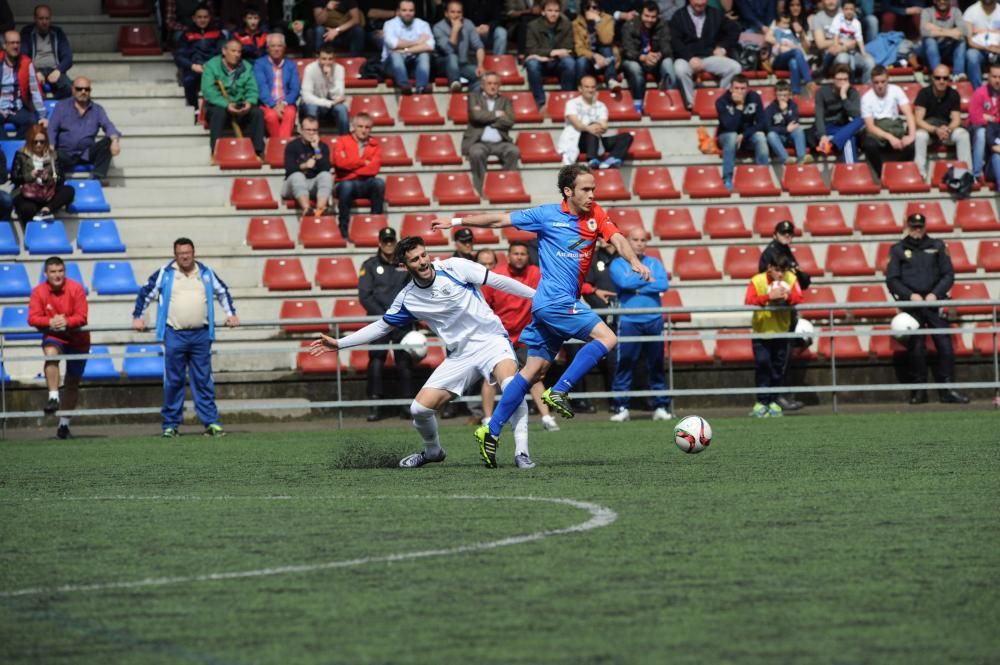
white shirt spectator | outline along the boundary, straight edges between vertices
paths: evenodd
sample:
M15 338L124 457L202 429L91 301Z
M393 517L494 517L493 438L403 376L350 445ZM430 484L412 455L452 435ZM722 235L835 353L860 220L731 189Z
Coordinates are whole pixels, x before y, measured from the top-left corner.
M844 17L843 13L838 13L831 23L826 35L842 44L850 40L856 40L861 47L864 43L861 23L859 19L855 18L849 21Z
M384 44L382 54L383 61L389 57L389 52L395 49L400 40L413 41L418 39L425 34L429 36L426 44L433 49L435 45L432 29L427 22L419 18L414 18L408 27L398 15L386 22L383 26L383 32Z
M995 7L991 14L984 13L981 2L977 2L967 8L962 17L966 25L967 34L971 35L974 43L981 46L995 46L1000 45L1000 7Z
M862 118L872 118L876 120L903 117L899 109L903 106L910 104L909 100L901 88L894 84L888 84L884 97L879 97L872 88L866 92L861 98L861 110Z
M579 140L582 133L568 120L569 116L574 116L584 125L607 122L608 112L606 105L596 98L593 104L587 104L581 96L570 99L567 103L565 109L565 125L557 143L557 152L563 155L563 164L574 164L579 156Z
M332 76L328 78L323 73L318 60L310 63L304 68L301 90L301 96L304 104L328 108L333 106L333 100L345 96L345 68L339 64L334 64Z

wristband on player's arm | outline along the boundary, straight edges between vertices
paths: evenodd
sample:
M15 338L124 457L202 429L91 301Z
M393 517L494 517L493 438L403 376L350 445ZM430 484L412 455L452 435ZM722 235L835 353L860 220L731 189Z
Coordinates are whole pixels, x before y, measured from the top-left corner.
M462 218L455 217L451 219L451 226L453 227L460 226L462 223Z

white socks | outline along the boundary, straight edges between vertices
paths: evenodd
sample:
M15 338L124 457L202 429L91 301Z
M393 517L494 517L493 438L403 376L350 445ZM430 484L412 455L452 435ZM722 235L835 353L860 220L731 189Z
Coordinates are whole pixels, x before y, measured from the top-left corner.
M59 392L60 391L57 390L53 391L49 391L49 399L52 399L59 400Z
M414 400L410 406L410 412L413 418L413 422L415 427L425 443L425 452L431 457L438 457L441 453L441 448L438 431L438 427L435 410L425 407Z
M513 414L510 420L514 437L515 447L515 456L522 454L529 455L528 440L528 407L526 402L522 401ZM501 391L504 390L514 377L510 377L501 383Z
M67 416L64 416L59 418L59 427L64 426L68 427L70 424L71 419Z

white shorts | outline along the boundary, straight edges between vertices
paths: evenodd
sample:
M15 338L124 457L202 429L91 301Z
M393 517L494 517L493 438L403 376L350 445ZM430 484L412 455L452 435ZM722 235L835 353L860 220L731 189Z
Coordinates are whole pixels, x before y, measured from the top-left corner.
M497 364L506 359L513 361L517 365L516 355L508 338L498 335L487 340L467 343L460 351L448 356L433 372L424 386L444 390L458 396L463 395L469 385L481 377L489 383L496 383L492 373Z

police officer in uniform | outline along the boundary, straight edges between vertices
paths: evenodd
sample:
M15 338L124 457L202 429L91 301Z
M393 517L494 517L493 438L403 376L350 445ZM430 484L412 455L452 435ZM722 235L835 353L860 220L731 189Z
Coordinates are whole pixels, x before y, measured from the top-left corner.
M940 240L928 237L925 229L926 219L918 212L907 219L906 237L892 247L886 272L886 281L889 291L896 300L919 301L934 301L948 298L948 293L954 281L954 271L944 243ZM951 335L933 335L937 353L937 362L933 372L938 383L952 383L954 371L954 354ZM905 338L912 382L925 382L927 377L926 335L912 335ZM948 323L937 308L915 308L905 310L915 318L923 328L948 328ZM944 389L940 391L940 401L944 403L968 403L970 399L954 390ZM929 401L925 390L912 390L909 404L920 404Z
M396 231L389 226L380 230L378 235L379 245L377 253L363 263L359 273L359 300L369 315L383 315L409 279L408 273L404 267L392 262L397 240ZM386 396L383 380L383 373L388 351L384 350L370 350L367 374L367 395L369 399L378 399ZM412 398L414 394L412 387L413 358L406 352L396 347L393 351L398 378L401 398ZM398 343L412 327L395 328L384 338L376 342L380 344ZM376 421L382 417L377 406L371 406L367 421ZM400 418L411 419L409 409L404 407L400 413Z
M475 262L477 253L474 248L474 237L472 231L468 228L462 227L454 234L454 238L456 250L452 256L462 258Z

